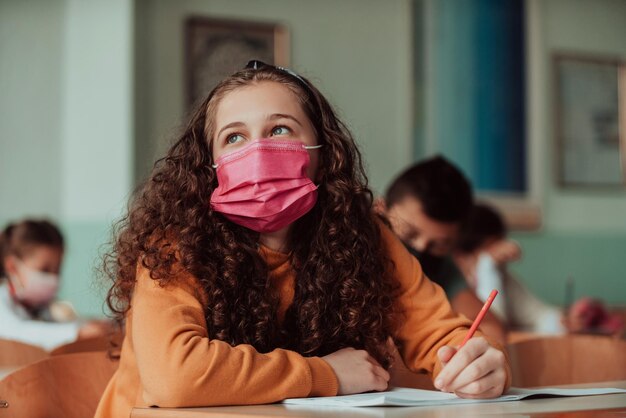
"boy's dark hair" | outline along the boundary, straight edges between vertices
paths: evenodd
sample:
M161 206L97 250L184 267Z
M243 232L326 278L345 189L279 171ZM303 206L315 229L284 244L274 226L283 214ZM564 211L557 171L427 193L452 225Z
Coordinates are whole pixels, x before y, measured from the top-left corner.
M435 220L448 223L461 223L465 221L473 204L472 189L471 185L462 172L441 155L421 162L410 167L398 176L387 189L386 197L386 204L388 208L398 203L407 196L411 196L419 200L426 215Z
M475 204L471 210L466 224L462 230L458 245L459 250L463 252L473 252L484 244L490 239L496 239L505 238L507 231L506 226L501 216L495 209L488 205L484 204Z

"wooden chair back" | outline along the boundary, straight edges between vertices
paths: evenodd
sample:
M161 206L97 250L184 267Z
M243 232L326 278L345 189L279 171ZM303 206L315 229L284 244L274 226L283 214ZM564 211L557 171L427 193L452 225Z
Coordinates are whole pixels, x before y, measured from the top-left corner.
M16 371L5 377L0 383L0 415L4 411L7 417L50 418L54 417L77 418L92 417L95 413L97 405L108 382L117 368L118 362L109 359L107 352L90 352L53 356L30 365Z
M118 348L121 346L122 336L121 334L116 334L112 336L104 336L81 339L67 344L62 345L54 349L50 353L51 356L66 354L85 352L102 351L107 351L112 348L112 341Z
M42 348L32 345L12 340L0 339L0 368L17 367L33 363L49 356L49 354Z
M585 335L569 335L560 337L549 337L518 342L508 346L513 374L513 385L520 387L544 386L622 380L626 379L626 341L605 336Z

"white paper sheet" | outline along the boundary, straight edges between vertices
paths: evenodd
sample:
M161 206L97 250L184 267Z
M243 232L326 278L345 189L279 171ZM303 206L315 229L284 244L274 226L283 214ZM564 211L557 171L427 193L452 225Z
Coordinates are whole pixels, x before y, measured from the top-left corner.
M328 397L294 398L284 400L283 404L294 405L317 406L358 407L367 406L418 406L451 405L494 402L517 401L532 397L567 396L583 396L607 394L626 393L626 389L608 388L570 389L548 388L534 389L512 388L506 394L498 398L477 400L460 398L453 394L436 391L406 388L395 388L390 391Z

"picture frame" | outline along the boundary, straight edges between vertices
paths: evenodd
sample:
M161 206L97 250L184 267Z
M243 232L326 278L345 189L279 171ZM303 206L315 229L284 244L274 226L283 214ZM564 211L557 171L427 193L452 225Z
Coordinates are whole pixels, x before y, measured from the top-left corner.
M553 55L554 83L554 103L557 168L558 184L563 187L623 188L626 184L626 177L624 173L624 164L626 144L624 121L624 113L626 109L626 98L624 92L625 75L624 62L618 58L581 55L577 54L557 53Z
M249 60L257 59L269 64L289 67L289 33L286 26L276 23L243 21L239 20L218 19L201 16L191 16L185 20L184 31L186 103L188 110L206 97L219 81L239 70L244 68Z

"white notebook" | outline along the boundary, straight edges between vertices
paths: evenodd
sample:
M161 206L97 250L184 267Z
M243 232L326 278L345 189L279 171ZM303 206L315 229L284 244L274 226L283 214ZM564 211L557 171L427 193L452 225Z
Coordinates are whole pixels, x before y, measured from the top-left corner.
M327 397L295 398L286 399L282 402L289 405L357 407L368 406L423 406L446 405L514 401L522 400L531 397L572 396L583 396L609 394L626 393L626 389L608 388L570 389L548 388L534 389L512 388L504 395L497 398L476 400L459 398L454 394L436 391L406 388L395 388L389 391Z

